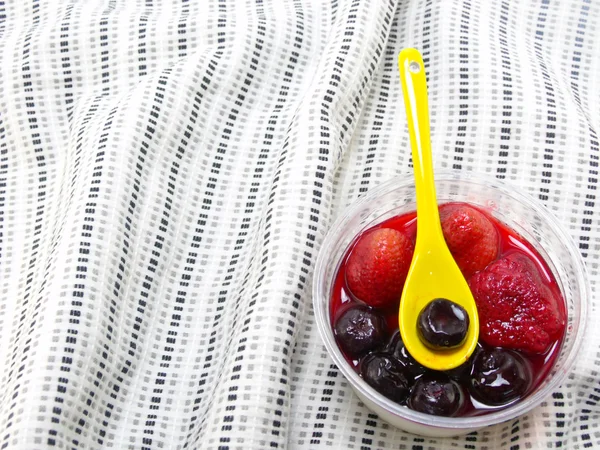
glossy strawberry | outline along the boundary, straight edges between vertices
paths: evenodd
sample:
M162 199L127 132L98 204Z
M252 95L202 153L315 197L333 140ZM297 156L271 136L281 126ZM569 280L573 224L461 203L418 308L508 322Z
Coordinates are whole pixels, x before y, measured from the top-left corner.
M459 267L466 278L478 271L482 270L490 263L497 258L499 249L499 238L496 229L490 220L480 211L464 203L451 203L440 206L440 216L443 233L447 244Z
M480 323L480 340L492 346L510 348L535 353L543 353L559 336L564 327L565 320L564 315L558 307L557 301L548 287L544 285L537 269L529 259L520 253L512 253L489 265L485 270L473 275L468 281L478 308Z
M361 236L349 256L346 267L346 278L347 286L354 296L373 307L385 307L399 302L404 284L410 265L414 249L414 245L411 239L402 232L387 228L378 228L370 231Z

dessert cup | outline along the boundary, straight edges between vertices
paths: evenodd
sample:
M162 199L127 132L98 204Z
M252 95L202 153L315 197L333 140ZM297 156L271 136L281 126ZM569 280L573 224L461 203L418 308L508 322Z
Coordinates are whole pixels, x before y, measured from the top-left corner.
M467 202L487 211L531 243L543 258L554 275L564 298L567 317L564 339L554 365L548 374L528 396L505 408L476 416L462 417L440 417L417 412L386 398L366 383L346 360L336 342L332 328L330 310L333 282L347 249L361 232L391 217L416 210L414 183L411 176L401 179L393 179L374 188L348 208L331 227L323 243L316 263L313 290L313 304L318 328L327 350L360 399L383 420L403 430L424 436L439 437L460 435L488 426L504 422L526 413L540 404L563 382L574 364L585 330L586 314L590 297L585 266L577 246L555 217L539 202L515 188L498 180L469 173L441 173L436 173L436 186L438 203Z

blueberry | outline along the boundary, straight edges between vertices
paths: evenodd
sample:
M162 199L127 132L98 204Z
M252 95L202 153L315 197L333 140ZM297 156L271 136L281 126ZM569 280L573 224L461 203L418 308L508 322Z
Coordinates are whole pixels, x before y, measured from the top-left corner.
M465 363L453 369L447 370L443 372L452 379L461 383L469 383L472 373L473 363L478 353L483 350L482 345L478 343L474 351L469 358Z
M469 326L469 317L464 308L457 304L446 299L435 299L427 304L419 314L417 326L420 337L424 344L434 349L453 348L459 346L464 342Z
M412 389L408 402L408 407L416 411L439 416L452 416L456 415L464 403L464 395L461 386L456 382L443 373L427 373L417 380Z
M386 337L386 324L384 318L367 307L363 305L356 305L347 309L339 316L334 325L334 331L341 349L349 356L354 358L358 358L371 351L383 345Z
M493 406L505 405L522 397L531 385L531 369L525 359L516 352L502 349L493 349L480 351L474 360L469 390L473 398L481 403Z
M395 357L404 368L405 373L413 379L415 379L427 371L427 369L416 361L407 350L402 340L399 329L397 330L390 339L386 347L386 350Z
M368 355L361 360L360 367L360 371L361 375L366 382L381 394L394 401L400 403L404 403L409 393L410 383L404 371L402 364L391 355L381 352L375 352Z

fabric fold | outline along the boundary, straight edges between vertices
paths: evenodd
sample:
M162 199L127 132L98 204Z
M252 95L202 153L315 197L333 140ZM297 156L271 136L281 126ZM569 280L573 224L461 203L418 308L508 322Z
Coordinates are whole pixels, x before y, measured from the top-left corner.
M600 8L588 0L553 2L344 0L184 1L36 1L0 3L0 382L0 448L263 449L356 449L565 447L584 448L599 446L597 348L600 337L593 325L573 375L552 397L524 417L468 435L445 440L420 438L388 426L361 403L326 352L317 331L311 304L314 267L323 238L347 205L384 180L411 176L412 169L396 59L402 47L419 47L427 64L435 170L473 171L504 179L535 196L560 218L578 244L588 266L593 295L590 322L596 320L600 235L598 221L598 82Z

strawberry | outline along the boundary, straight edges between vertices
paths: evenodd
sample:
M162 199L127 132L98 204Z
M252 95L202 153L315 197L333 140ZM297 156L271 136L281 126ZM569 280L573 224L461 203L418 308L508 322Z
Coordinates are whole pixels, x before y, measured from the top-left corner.
M497 258L499 249L499 239L497 231L491 221L480 211L463 203L448 203L440 207L440 218L443 232L447 245L466 279L474 273L483 269L491 262Z
M480 340L492 346L510 348L533 353L543 353L558 336L559 332L564 328L565 320L564 314L558 307L557 301L548 287L542 282L538 270L527 257L519 253L512 253L492 263L485 269L473 275L468 281L477 305L480 322Z
M399 302L406 277L411 263L414 247L412 240L402 232L387 228L378 228L367 232L361 236L352 250L346 265L346 283L353 295L367 304L374 307L385 307Z

